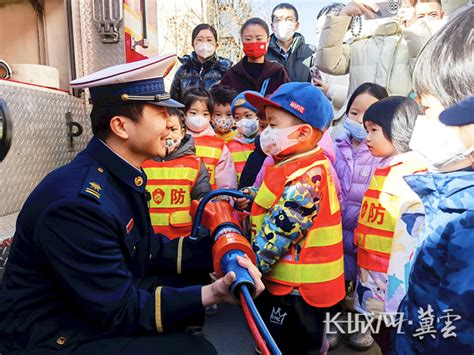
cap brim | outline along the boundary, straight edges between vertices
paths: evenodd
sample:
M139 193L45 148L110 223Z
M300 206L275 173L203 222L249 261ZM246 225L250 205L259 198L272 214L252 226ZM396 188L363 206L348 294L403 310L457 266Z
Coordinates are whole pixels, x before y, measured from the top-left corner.
M448 126L461 126L470 124L474 123L474 118L473 114L474 106L474 96L471 96L447 108L439 114L439 120L444 124Z
M152 104L158 106L168 107L177 108L183 108L184 106L184 105L177 101L173 99L167 99L169 100L157 101L147 101L147 103Z
M245 93L244 95L245 97L251 105L255 107L260 113L264 113L264 110L266 106L272 106L280 108L282 106L264 97L251 93Z

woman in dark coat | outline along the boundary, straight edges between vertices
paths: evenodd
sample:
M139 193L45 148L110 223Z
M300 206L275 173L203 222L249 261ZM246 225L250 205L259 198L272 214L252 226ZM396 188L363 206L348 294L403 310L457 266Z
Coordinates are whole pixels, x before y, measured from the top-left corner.
M218 47L217 38L217 33L214 27L208 24L201 24L196 26L192 33L192 43L194 51L191 54L178 58L182 64L178 69L173 80L170 92L172 98L181 102L184 91L190 87L197 86L209 90L212 85L220 81L223 76L232 66L232 62L225 58L216 55L216 48Z

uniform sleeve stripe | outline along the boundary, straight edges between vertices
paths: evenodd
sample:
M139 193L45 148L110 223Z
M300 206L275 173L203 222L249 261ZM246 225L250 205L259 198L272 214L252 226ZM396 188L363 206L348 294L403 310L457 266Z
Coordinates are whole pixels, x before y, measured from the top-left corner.
M181 274L182 270L182 251L183 247L184 237L180 237L178 242L177 261L177 274Z
M157 330L159 333L163 332L163 328L161 310L161 294L162 288L161 286L156 288L155 293L155 322Z

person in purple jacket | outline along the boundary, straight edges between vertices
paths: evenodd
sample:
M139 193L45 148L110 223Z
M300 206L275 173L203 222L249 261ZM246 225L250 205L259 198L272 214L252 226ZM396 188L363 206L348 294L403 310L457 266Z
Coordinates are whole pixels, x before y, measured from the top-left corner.
M356 228L361 204L364 194L368 187L375 169L388 163L387 159L375 157L370 153L365 141L367 134L362 122L365 111L374 103L388 96L386 89L374 83L364 83L357 88L349 99L346 110L342 133L335 141L336 158L334 167L341 184L342 201L341 205L344 251L344 273L348 290L347 294L350 298L357 273L357 248L354 243L354 229ZM360 350L368 349L373 343L370 331L365 333L358 332L351 334L349 341L350 346ZM330 348L335 348L339 343L342 337L341 333L336 330L328 334Z

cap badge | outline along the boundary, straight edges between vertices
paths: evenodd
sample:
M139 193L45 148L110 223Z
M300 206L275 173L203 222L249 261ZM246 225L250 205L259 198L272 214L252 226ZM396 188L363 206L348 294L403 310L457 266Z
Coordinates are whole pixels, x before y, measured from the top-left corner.
M237 99L234 103L234 106L238 106L242 105L246 103L246 100L243 98L239 98L241 99Z
M295 110L301 113L302 114L304 114L305 108L301 105L295 102L296 101L291 101L289 106L293 108Z

